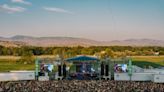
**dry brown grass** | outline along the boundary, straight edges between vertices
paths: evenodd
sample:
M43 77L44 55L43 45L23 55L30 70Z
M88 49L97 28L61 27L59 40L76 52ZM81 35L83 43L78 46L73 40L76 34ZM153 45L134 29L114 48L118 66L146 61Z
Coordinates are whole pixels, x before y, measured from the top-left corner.
M17 60L21 58L20 56L0 56L0 59L7 60L5 59L10 60ZM39 56L34 56L36 59L36 57L41 58L55 58L55 56L53 55L43 55Z

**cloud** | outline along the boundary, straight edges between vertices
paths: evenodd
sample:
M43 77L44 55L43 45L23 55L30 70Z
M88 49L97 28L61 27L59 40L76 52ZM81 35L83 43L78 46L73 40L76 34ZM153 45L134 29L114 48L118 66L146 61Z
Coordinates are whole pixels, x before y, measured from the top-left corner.
M24 0L11 0L11 2L15 3L19 3L29 5L31 5L31 3Z
M0 5L0 11L2 12L13 13L20 12L24 12L26 9L22 7L16 6L14 6L12 7L6 4L2 4L4 5Z
M64 9L53 7L43 7L44 10L52 12L65 13L70 14L74 14L74 13Z

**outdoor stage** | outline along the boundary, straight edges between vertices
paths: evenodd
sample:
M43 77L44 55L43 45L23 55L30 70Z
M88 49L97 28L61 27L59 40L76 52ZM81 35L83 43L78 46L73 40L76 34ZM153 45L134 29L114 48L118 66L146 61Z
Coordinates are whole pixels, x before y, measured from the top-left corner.
M69 58L65 60L67 63L72 63L73 65L74 67L75 65L75 71L72 71L70 70L68 75L70 79L86 80L97 79L98 79L99 74L98 69L98 65L100 62L100 60L94 57L83 56L79 56L77 57Z

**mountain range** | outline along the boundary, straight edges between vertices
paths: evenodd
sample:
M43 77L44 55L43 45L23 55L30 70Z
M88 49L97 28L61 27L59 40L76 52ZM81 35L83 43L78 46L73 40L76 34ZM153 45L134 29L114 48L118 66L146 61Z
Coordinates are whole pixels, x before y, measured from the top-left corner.
M164 41L162 40L146 39L133 39L121 40L105 41L97 41L83 38L67 37L35 37L29 36L17 35L9 38L1 37L0 38L0 45L7 46L14 46L14 47L27 45L30 46L39 46L43 47L58 46L116 46L114 45L121 46L164 46Z

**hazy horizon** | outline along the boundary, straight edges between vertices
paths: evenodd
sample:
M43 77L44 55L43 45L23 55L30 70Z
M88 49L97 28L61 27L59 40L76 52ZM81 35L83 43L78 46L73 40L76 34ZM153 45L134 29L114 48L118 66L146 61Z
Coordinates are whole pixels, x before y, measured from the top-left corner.
M0 36L5 37L9 37L17 35L21 35L39 37L72 37L85 38L100 41L122 40L129 39L147 39L164 40L164 0L0 0Z

